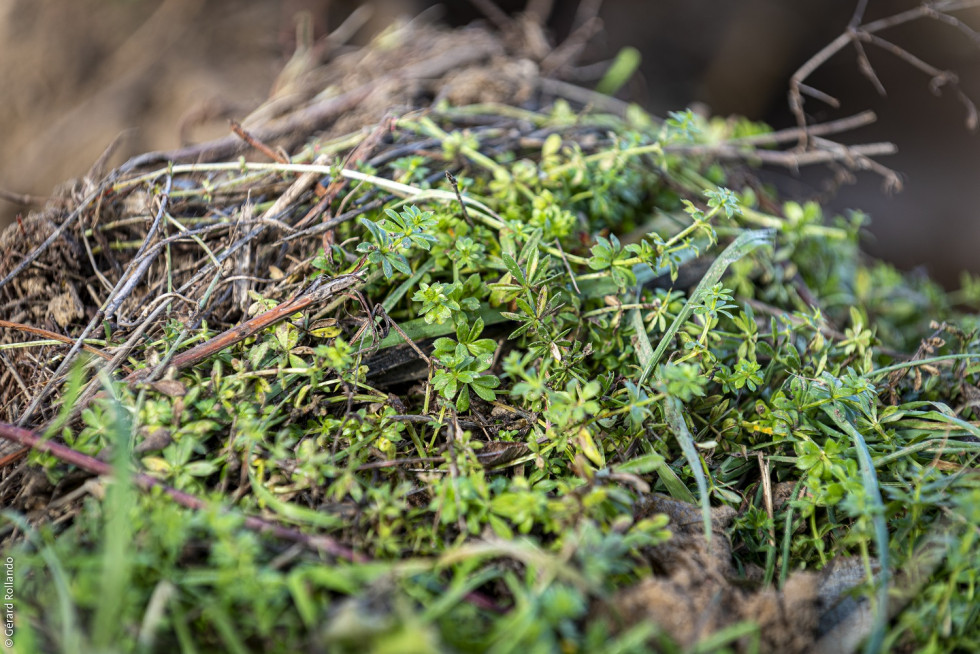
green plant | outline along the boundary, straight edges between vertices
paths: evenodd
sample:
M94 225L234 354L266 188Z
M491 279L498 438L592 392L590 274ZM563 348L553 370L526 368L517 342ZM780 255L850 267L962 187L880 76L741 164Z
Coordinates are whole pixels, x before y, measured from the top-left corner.
M286 310L277 325L250 333L212 357L150 381L105 383L103 394L81 407L86 368L73 369L48 435L81 455L111 457L114 476L86 487L70 521L33 528L16 512L3 518L25 538L15 544L22 641L39 649L77 649L406 651L409 646L506 651L679 649L648 620L626 625L610 618L622 593L653 578L667 539L722 530L718 511L730 511L731 567L778 586L798 571L853 557L884 575L928 558L919 590L894 620L875 608L875 637L896 648L976 649L976 626L977 442L978 320L954 306L978 295L970 279L959 296L857 255L862 216L826 219L817 203L781 203L769 190L726 187L727 169L683 149L764 132L760 126L676 113L661 125L634 107L625 117L583 112L559 102L542 112L500 107L441 107L391 123L389 151L345 175L358 182L328 198L335 221L320 242L256 240L253 260L275 279L240 275L255 287L231 303L249 316L281 307L279 298L348 271L358 283L306 311ZM124 194L165 174L181 180L188 205L171 213L181 227L207 213L199 204L249 175L340 174L339 169L300 162L197 164L119 182L104 211L122 211ZM199 327L170 316L133 345L131 364L148 364L224 329L218 317ZM224 288L214 265L236 254L231 240L208 242L208 269L187 288ZM57 489L74 483L67 464L48 452L30 456ZM713 634L699 646L719 650L759 631L740 623ZM682 524L647 508L652 498L695 508ZM883 605L888 586L867 584L854 590ZM429 172L448 168L461 173L461 192ZM153 283L177 286L186 272L175 266ZM295 216L305 216L320 200L303 197ZM210 297L204 289L189 305L204 311ZM701 261L710 264L691 281L682 278ZM312 143L309 152L341 147L335 143Z

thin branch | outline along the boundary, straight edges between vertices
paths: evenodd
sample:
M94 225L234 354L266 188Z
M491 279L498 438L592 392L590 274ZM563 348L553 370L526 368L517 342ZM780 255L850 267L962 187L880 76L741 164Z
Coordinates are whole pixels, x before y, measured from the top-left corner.
M544 74L552 74L574 64L578 59L582 52L604 25L598 17L593 16L579 26L560 44L551 51L541 60L540 67Z
M51 198L47 197L16 193L2 188L0 188L0 199L23 206L44 206ZM61 200L62 204L67 204L67 201Z
M223 350L259 332L284 320L315 303L321 302L337 293L354 285L361 280L356 273L324 281L320 278L307 290L295 298L288 300L265 312L210 339L206 342L181 353L157 367L141 369L128 375L124 380L131 383L151 379L162 366L180 370L206 359Z
M380 311L384 319L404 340L419 357L426 363L429 368L433 367L433 362L431 358L426 355L420 348L389 315L382 305L378 304L375 311Z
M856 5L853 13L848 25L849 28L856 28L862 21L868 4L868 0L859 0Z
M470 3L495 25L500 32L505 33L511 31L514 27L514 20L503 11L491 0L470 0Z
M472 228L474 224L469 214L460 192L457 179L448 169L445 173L446 178L452 186L462 211L465 222Z
M798 139L805 132L812 136L826 136L856 129L874 123L878 117L873 111L868 110L855 115L825 123L809 126L804 130L800 128L789 128L769 133L727 141L732 145L772 145L794 141Z
M232 130L236 135L252 147L266 155L270 159L279 163L289 163L289 160L281 154L275 151L270 147L248 131L236 120L230 120L229 122Z
M875 88L879 95L883 96L887 95L886 89L871 64L863 45L859 40L855 40L854 45L858 55L858 66L859 70L871 83Z
M694 145L678 144L665 147L664 152L683 152L690 155L698 156L709 155L728 160L753 160L795 169L804 166L835 161L856 161L864 158L894 154L898 151L894 144L886 142L848 146L823 140L821 147L802 152L796 151L780 151L752 150L727 143L721 143L713 145Z
M8 321L0 319L0 328L7 328L34 334L51 340L55 340L72 346L75 342L75 339L41 328L34 327L20 323ZM83 344L81 349L107 360L111 360L112 357L108 354L89 345Z
M108 476L114 473L111 465L77 451L53 440L46 439L36 432L5 423L0 423L0 438L49 454L64 462L98 476ZM244 525L249 529L262 533L267 533L352 562L367 562L367 558L325 535L309 535L254 516L244 516ZM143 490L158 488L180 505L193 510L206 510L212 505L205 500L167 485L145 473L133 472L133 482Z
M980 48L980 33L964 23L960 19L945 13L933 10L926 15L928 17L956 28Z
M968 109L967 125L972 131L977 125L977 111L975 105L960 89L955 75L936 69L905 50L879 37L874 36L877 32L912 21L928 17L956 27L976 43L980 44L980 35L947 12L980 6L980 0L949 0L934 2L926 2L915 8L884 18L860 25L867 4L866 0L859 0L847 29L808 60L795 72L790 81L789 105L799 127L806 128L806 118L803 108L803 94L817 96L814 89L804 84L805 80L832 57L849 44L854 44L859 54L859 66L863 74L870 79L880 93L884 88L874 72L866 55L860 47L859 41L869 42L889 50L915 67L933 75L933 88L946 84L952 84L956 89L958 97ZM801 138L800 147L807 145L807 138Z

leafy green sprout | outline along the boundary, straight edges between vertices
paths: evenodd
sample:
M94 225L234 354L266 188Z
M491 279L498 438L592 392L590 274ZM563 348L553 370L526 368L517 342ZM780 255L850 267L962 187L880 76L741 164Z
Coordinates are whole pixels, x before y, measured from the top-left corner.
M466 411L470 405L470 390L485 401L491 402L496 399L495 389L501 384L499 378L490 374L482 374L491 367L495 350L497 346L495 341L487 338L479 339L484 327L483 320L478 318L471 327L464 322L460 323L456 330L457 341L444 337L436 340L434 344L433 357L440 366L433 376L432 384L434 389L440 393L444 399L455 402L457 410Z
M701 119L690 109L681 112L677 111L670 111L665 126L668 138L676 136L681 140L691 142L696 140L703 132L701 125Z
M395 270L407 275L411 275L411 268L406 258L406 252L415 247L424 250L429 250L436 237L431 231L435 223L432 212L419 210L417 206L411 205L399 213L390 208L386 208L387 219L376 222L362 216L358 221L368 229L373 242L363 242L356 247L358 252L367 254L369 262L376 265L380 264L385 278L391 278Z
M423 303L420 312L427 324L434 324L441 325L453 320L464 311L475 311L480 307L477 299L471 296L462 297L465 290L465 284L458 282L451 283L437 282L432 283L420 282L419 289L412 296L413 301Z
M598 271L608 271L616 285L623 289L637 282L633 267L645 263L655 271L665 266L669 267L672 277L676 277L680 253L690 249L697 255L697 247L690 237L701 232L707 239L709 246L717 242L717 235L710 221L722 212L729 220L742 214L741 202L736 194L727 188L705 190L709 209L706 214L689 200L683 200L684 212L690 216L692 223L666 240L658 231L647 234L647 239L623 246L614 233L609 238L599 235L591 251L592 255L588 262L589 267ZM627 251L635 256L626 256Z

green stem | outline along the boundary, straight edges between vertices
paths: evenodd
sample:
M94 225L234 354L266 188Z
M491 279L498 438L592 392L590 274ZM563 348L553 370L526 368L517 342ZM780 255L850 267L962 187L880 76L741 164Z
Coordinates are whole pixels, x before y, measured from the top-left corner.
M658 309L661 305L658 303L634 303L632 304L623 304L615 306L605 307L597 309L581 314L581 318L588 318L607 313L636 309Z
M621 150L615 150L599 152L582 158L584 162L589 163L602 160L606 158L621 156L629 157L640 156L644 154L661 154L663 151L660 142L653 144L638 146ZM555 167L548 171L551 177L561 174L570 169L581 165L580 162L574 161Z
M968 353L966 354L953 354L927 358L896 364L875 370L864 375L866 378L873 378L899 370L914 367L936 363L949 360L974 359L980 359L980 353Z

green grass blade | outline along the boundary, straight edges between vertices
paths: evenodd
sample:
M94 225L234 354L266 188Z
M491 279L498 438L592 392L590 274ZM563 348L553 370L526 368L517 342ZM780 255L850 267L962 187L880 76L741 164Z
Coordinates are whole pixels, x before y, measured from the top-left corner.
M711 526L711 511L707 483L694 442L683 416L683 408L679 398L669 397L665 401L665 419L678 441L695 478L698 486L700 498L699 502L701 507L706 539L710 541L712 535Z
M639 309L633 309L630 313L630 322L637 336L637 355L641 365L645 368L653 358L654 352Z
M81 654L85 642L84 635L79 626L79 620L69 583L69 577L52 547L42 543L39 536L30 523L22 516L12 511L3 511L0 515L12 523L25 534L29 541L33 541L38 548L38 552L47 566L51 576L51 582L57 598L57 606L49 609L58 614L61 630L60 636L62 649L66 654Z
M867 379L874 379L896 371L926 365L931 365L942 362L947 361L969 359L980 359L980 353L968 353L964 354L952 354L926 358L903 362L874 370L864 375Z
M889 554L889 540L884 505L871 454L862 435L845 416L844 408L835 400L831 406L824 405L824 410L842 432L848 435L854 443L858 456L862 485L875 510L872 517L879 563L881 571L877 593L877 604L871 633L865 645L865 652L871 653L880 652L888 622Z
M639 67L641 60L641 56L638 50L632 47L625 47L620 50L606 73L595 88L597 92L608 95L614 95L633 75Z
M676 333L694 310L701 302L707 290L717 282L731 264L740 259L761 245L773 244L774 230L767 229L744 232L721 253L708 270L684 307L679 313L665 333L661 340L652 357L643 368L638 383L642 384L648 377L663 355Z
M75 408L75 404L82 391L85 381L86 354L74 363L69 372L68 379L61 401L61 406L56 418L45 431L44 438L48 439L58 434L67 423Z
M281 519L298 525L328 529L334 529L343 525L343 521L336 516L318 511L278 499L260 480L255 478L254 474L250 469L249 478L252 489L260 503L274 513Z
M666 488L670 496L674 499L692 504L698 502L695 497L660 454L650 453L615 466L616 471L642 475L654 471Z
M105 388L112 397L110 430L113 467L112 478L108 485L104 508L106 516L104 535L101 586L101 600L98 604L94 618L93 643L97 649L108 650L119 638L119 630L124 623L119 617L126 614L126 602L133 564L133 539L132 516L137 500L130 467L132 443L132 425L129 412L122 406L107 375L103 372L99 375Z

